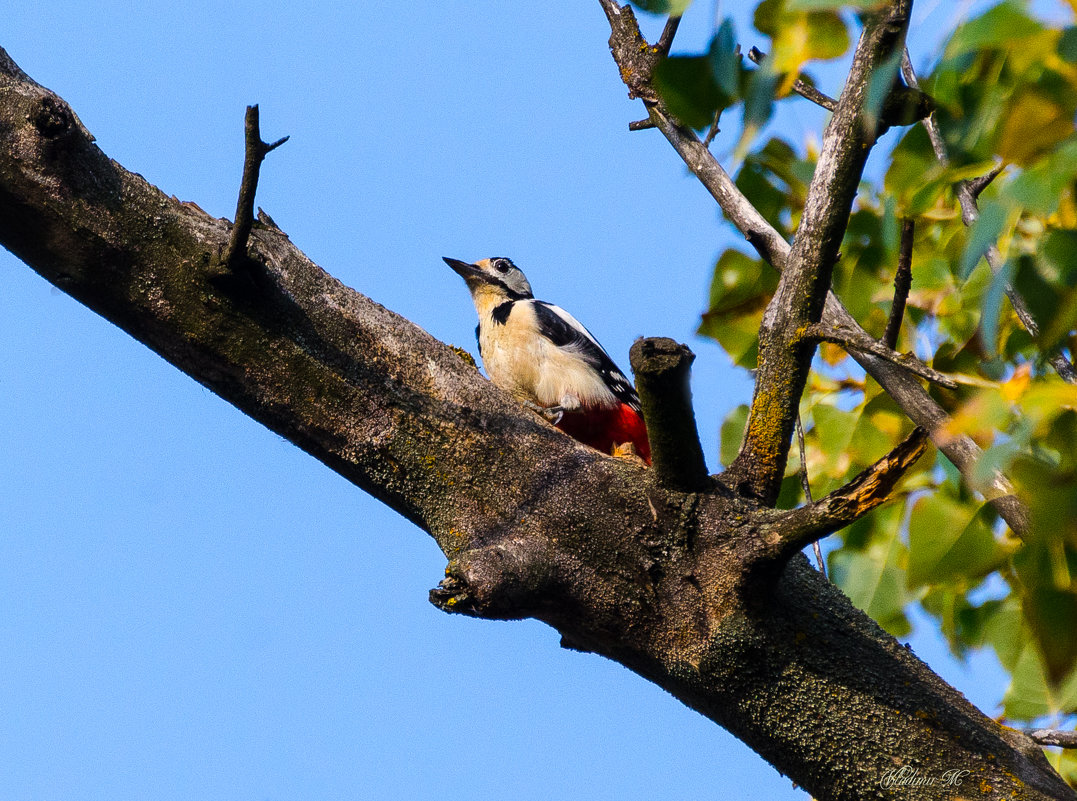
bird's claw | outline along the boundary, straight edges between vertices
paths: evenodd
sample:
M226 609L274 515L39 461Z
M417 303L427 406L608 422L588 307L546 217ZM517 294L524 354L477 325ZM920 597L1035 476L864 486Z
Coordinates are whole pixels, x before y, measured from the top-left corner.
M548 407L543 407L531 401L525 401L524 405L551 424L556 425L562 418L564 414L564 407L560 405L556 405Z

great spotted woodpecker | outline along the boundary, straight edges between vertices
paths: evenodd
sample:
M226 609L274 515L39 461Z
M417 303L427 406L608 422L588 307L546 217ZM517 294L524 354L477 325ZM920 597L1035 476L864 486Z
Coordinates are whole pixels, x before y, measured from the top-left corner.
M534 298L529 281L509 258L497 257L470 263L445 257L444 261L466 281L480 320L476 332L483 365L491 380L574 438L608 454L621 445L632 442L639 456L650 464L650 450L637 392L594 337L571 314L557 306Z

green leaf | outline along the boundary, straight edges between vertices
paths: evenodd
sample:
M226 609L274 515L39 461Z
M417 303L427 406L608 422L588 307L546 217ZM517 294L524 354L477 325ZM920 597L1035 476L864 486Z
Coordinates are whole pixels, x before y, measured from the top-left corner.
M1003 710L1006 717L1012 720L1024 720L1028 721L1077 709L1077 672L1069 676L1057 690L1053 690L1046 681L1042 660L1036 648L1029 641L1021 649L1017 660L1011 671L1011 683L1003 699Z
M1005 189L1005 196L1033 213L1047 215L1055 211L1067 187L1077 176L1077 135L1059 146L1056 150L1037 163L1023 170Z
M972 227L960 268L960 275L961 279L967 279L980 260L986 253L989 248L997 242L1006 226L1008 218L1008 210L1003 204L996 202L984 204L979 218Z
M990 644L1001 664L1008 672L1013 673L1029 640L1021 613L1019 601L1012 594L990 608L983 624L983 636L986 643Z
M641 10L651 14L662 15L681 16L691 4L693 0L631 0L632 4Z
M1018 164L1029 164L1046 153L1073 134L1074 105L1071 86L1060 86L1056 84L1048 89L1042 86L1026 85L1016 92L1003 117L996 152L1004 160Z
M1077 26L1071 26L1064 29L1059 41L1058 52L1063 59L1071 63L1077 63Z
M865 104L865 113L872 119L876 120L880 118L884 106L894 87L895 82L902 60L903 52L899 48L875 70L871 73L867 90L867 100Z
M1077 666L1077 549L1067 548L1065 542L1052 533L1039 530L1014 558L1014 566L1020 585L1023 612L1029 629L1043 659L1044 672L1050 683L1057 687Z
M737 98L739 94L742 60L737 50L737 40L733 21L728 17L723 20L711 42L708 53L712 74L720 90L727 98Z
M864 551L844 549L832 553L829 558L830 575L835 584L841 588L854 604L875 620L885 629L895 636L905 636L911 629L903 610L911 598L906 592L901 560L905 557L899 534L902 506L895 504L877 510L868 516L873 529L870 547Z
M735 149L734 157L739 160L743 159L753 141L772 116L775 96L779 88L780 76L768 68L769 60L764 63L763 67L753 72L746 73L747 77L743 91L744 105L742 134Z
M997 355L998 325L1003 302L1006 297L1006 291L1011 281L1015 269L1013 262L1006 262L998 272L993 275L987 291L984 296L981 317L982 338L988 355L993 356Z
M939 492L918 499L913 507L909 522L909 549L908 580L910 588L955 580L975 583L998 567L1006 557L1006 550L995 540L990 527L991 511L978 509L978 505L960 502Z
M718 260L711 283L710 307L703 317L697 333L717 340L738 365L750 368L756 366L758 331L764 310L777 285L777 274L758 259L754 259L738 251L726 250Z
M749 411L749 405L743 404L733 410L722 423L720 435L720 458L724 466L728 467L736 457L740 449Z
M950 58L965 53L971 53L998 46L1010 46L1017 40L1039 33L1043 30L1042 25L1027 15L1021 5L1015 2L1003 2L980 16L971 20L960 27L950 40L946 48L946 57Z
M727 106L733 100L725 94L714 77L710 56L672 56L662 60L655 69L654 84L669 110L679 121L695 129L707 128L712 122L716 111Z

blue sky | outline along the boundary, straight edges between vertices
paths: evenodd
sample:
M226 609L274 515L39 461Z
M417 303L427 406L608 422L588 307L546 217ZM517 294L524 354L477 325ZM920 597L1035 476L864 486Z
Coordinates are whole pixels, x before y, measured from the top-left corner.
M556 633L536 622L494 623L444 615L425 596L441 577L445 560L429 538L293 446L270 433L0 252L0 652L0 799L365 799L404 798L519 799L808 798L731 736L615 663L559 649ZM726 411L750 398L750 385L715 346L694 337L714 258L738 239L657 132L626 132L642 110L627 99L606 46L608 27L596 2L514 4L490 0L353 4L113 2L6 0L1 44L30 75L68 100L106 153L167 191L218 216L232 216L241 163L243 106L260 102L264 138L293 137L264 164L258 201L302 249L329 272L447 341L473 349L474 314L462 283L439 259L509 255L527 272L538 296L564 305L589 326L623 368L634 337L663 334L689 343L697 353L693 384L701 432L711 469L717 469L717 428ZM984 658L967 667L952 664L927 632L913 639L917 651L975 701L987 707L1001 694L1000 673ZM959 5L924 1L916 17L931 40L912 49L920 65ZM799 103L776 123L795 142L821 127L821 115ZM710 31L712 5L701 1L683 26L681 47L701 46ZM745 46L767 44L740 16L737 29Z

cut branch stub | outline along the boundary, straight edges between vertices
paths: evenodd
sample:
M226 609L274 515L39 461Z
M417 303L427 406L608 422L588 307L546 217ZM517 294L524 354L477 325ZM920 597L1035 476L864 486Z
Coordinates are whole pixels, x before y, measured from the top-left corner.
M630 363L634 371L652 454L652 467L661 483L668 488L686 492L698 491L709 485L709 479L694 417L689 380L690 368L695 356L687 346L668 338L640 338L634 343L630 351Z
M430 602L443 611L490 619L523 619L535 615L539 608L543 592L550 584L550 556L540 553L533 540L510 539L499 543L465 552L450 562L446 569L446 577L429 594Z

